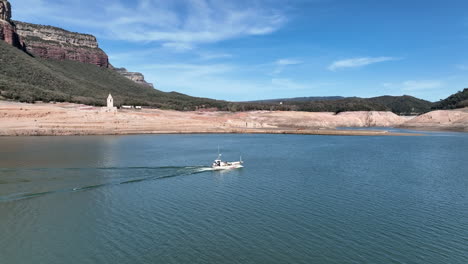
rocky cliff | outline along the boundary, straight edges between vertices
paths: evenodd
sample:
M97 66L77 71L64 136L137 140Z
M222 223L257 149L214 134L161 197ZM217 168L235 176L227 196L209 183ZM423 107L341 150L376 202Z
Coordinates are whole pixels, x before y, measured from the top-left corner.
M91 35L71 32L57 27L37 25L18 21L13 21L16 26L16 31L20 37L26 50L32 54L43 58L61 60L69 60L98 65L98 66L108 68L109 64L108 57L106 53L98 47L97 39Z
M146 82L144 75L140 73L136 72L128 72L127 69L123 68L115 68L116 71L125 77L135 82L136 83L152 87L154 87L152 83L150 83Z
M12 22L11 19L11 6L9 2L5 0L0 0L0 40L2 40L8 43L9 44L19 48L22 48L22 46L18 35L17 34L15 26Z
M114 69L110 64L107 54L99 48L97 40L93 35L71 32L57 27L40 25L11 20L11 4L6 0L0 0L0 39L35 56L48 59L61 60L68 60L91 64L106 68ZM124 68L114 68L118 73L138 84L153 87L151 83L146 82L143 74L136 72L129 72Z

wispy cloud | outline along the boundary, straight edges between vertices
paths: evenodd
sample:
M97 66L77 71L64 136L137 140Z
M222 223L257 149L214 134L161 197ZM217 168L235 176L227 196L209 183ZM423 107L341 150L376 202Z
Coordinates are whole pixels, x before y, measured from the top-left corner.
M328 68L331 71L335 71L340 69L349 68L355 68L362 67L368 65L382 62L399 60L402 58L390 57L362 57L360 58L354 58L342 60L339 60L332 63Z
M199 55L202 60L207 60L224 59L231 58L234 56L231 54L227 53L209 52L200 52Z
M288 65L294 65L301 64L302 62L302 61L294 59L280 59L276 61L275 64L283 66Z
M173 50L177 52L184 52L189 51L194 49L193 45L192 45L189 43L167 42L169 43L164 43L163 42L162 47L167 48Z
M42 18L46 17L50 21L57 21L56 25L65 24L88 28L95 34L108 39L135 42L158 42L164 47L182 51L204 43L213 43L246 36L265 35L276 31L284 25L287 20L285 14L267 0L260 0L247 4L243 1L230 0L222 1L200 0L137 0L130 3L126 1L94 1L86 0L80 1L72 0L66 1L58 0L52 3L48 3L43 0L22 0L14 5L21 11L20 18L26 17L35 20L39 19L36 8L30 12L32 6L37 7Z
M295 59L292 59L285 58L281 59L278 59L278 60L274 62L275 68L275 69L273 72L273 74L279 74L284 71L287 66L302 64L303 62L299 60Z
M424 90L439 88L443 85L443 82L438 80L410 80L403 82L403 87L402 89L407 91Z
M394 83L392 82L388 82L382 83L382 86L389 89L396 89L402 91L416 91L431 90L439 88L443 86L444 82L440 80L408 80L406 81Z

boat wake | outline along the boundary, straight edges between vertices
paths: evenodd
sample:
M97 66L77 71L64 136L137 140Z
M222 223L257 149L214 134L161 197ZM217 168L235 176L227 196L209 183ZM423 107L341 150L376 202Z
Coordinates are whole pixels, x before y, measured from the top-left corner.
M46 171L93 171L113 171L117 172L128 171L144 171L147 176L143 177L137 177L129 179L113 180L103 183L63 188L52 190L37 192L24 192L11 194L3 196L0 196L0 202L11 201L34 198L51 194L86 191L104 187L121 185L144 182L145 181L159 180L182 176L186 176L203 173L204 172L213 171L212 167L200 166L187 166L185 167L113 167L91 168L71 168L49 169L44 168L22 169L1 169L0 172L4 171L16 172L25 170L34 172L35 171L41 172ZM17 184L16 182L11 184Z

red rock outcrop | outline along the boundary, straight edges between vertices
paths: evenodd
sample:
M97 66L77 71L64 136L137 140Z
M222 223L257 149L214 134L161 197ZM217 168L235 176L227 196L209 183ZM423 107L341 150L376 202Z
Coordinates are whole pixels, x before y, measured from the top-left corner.
M21 44L18 36L15 29L14 25L6 21L4 21L0 20L0 40L7 42L7 43L16 47L21 48Z
M11 22L11 6L9 2L5 0L0 0L0 40L2 40L16 47L21 48L22 48L22 45L16 31L15 25Z
M108 68L109 66L109 62L107 54L99 48L96 38L91 35L71 32L57 27L37 25L18 21L15 21L16 29L27 51L33 55L48 59L67 60L78 61L84 63L94 64L98 66Z

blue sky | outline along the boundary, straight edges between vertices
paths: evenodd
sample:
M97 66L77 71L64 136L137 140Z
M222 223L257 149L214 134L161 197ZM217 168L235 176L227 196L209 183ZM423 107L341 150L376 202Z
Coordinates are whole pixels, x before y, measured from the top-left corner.
M182 92L190 95L235 101L306 96L356 96L365 97L407 94L433 101L437 101L468 86L468 0L395 0L391 1L361 0L160 0L10 0L13 6L13 18L22 21L61 27L71 31L89 33L97 36L101 48L105 50L114 66L140 72L160 90Z

